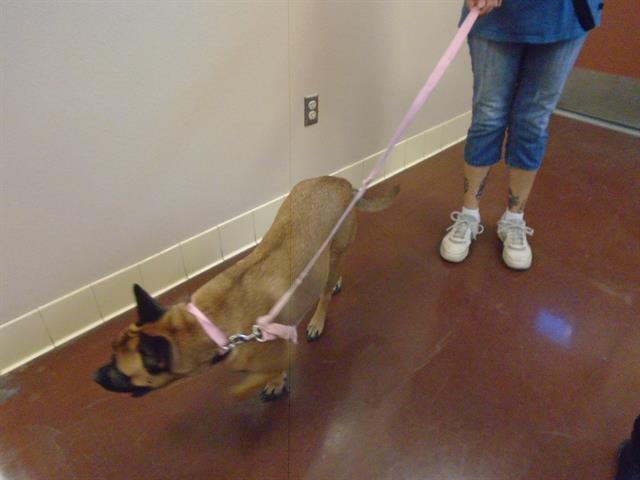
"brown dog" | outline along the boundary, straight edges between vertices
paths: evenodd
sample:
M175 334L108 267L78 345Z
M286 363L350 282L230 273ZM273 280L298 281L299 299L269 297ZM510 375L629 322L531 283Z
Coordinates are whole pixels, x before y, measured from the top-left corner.
M203 367L222 359L232 370L248 372L246 379L230 390L235 397L244 397L262 388L262 399L269 400L280 396L286 391L286 372L288 365L288 345L283 339L262 343L252 342L237 346L227 354L220 355L217 345L207 336L195 317L186 310L185 304L178 304L166 309L157 304L140 286L134 285L139 320L122 332L113 343L113 361L97 370L95 380L110 391L129 392L137 396L199 371ZM326 176L300 182L292 190L280 208L272 225L260 244L247 256L205 284L193 294L191 301L228 336L239 333L248 334L258 317L265 314L288 288L326 238L354 195L352 185L345 179ZM276 321L285 324L298 322L315 305L316 309L307 327L307 339L318 339L324 328L325 318L332 291L339 281L337 267L342 255L354 238L357 218L352 210L330 244ZM364 211L377 211L388 207L399 190L397 186L388 196L361 200L355 206Z

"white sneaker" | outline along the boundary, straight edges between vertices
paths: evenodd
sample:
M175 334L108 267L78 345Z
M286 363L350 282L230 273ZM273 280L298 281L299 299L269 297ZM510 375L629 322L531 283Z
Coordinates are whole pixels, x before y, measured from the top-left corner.
M527 240L527 235L531 236L535 231L531 228L526 226L525 220L519 221L508 221L503 218L498 222L498 227L497 232L499 237L503 242L503 260L508 267L519 270L526 270L531 266L533 254Z
M457 211L451 212L451 218L455 223L447 228L448 232L443 239L440 246L440 253L443 259L456 263L461 262L467 257L471 243L480 234L484 231L484 228L475 217L469 215L465 215Z

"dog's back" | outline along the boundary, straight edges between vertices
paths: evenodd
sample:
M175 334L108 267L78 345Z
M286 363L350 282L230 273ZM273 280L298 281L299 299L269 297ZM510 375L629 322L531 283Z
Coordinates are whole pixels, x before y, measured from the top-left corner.
M268 245L290 237L292 241L304 243L305 248L317 249L321 245L353 198L356 191L348 180L340 177L324 176L302 181L295 185L279 210L271 228L262 241ZM356 205L358 210L370 212L376 212L388 208L399 191L397 185L386 195L360 199ZM353 218L344 223L353 223Z
M262 243L269 246L287 239L297 244L303 243L305 249L317 250L326 238L353 197L352 186L346 179L328 176L323 176L302 181L294 186L290 193L281 206L270 229L265 236Z

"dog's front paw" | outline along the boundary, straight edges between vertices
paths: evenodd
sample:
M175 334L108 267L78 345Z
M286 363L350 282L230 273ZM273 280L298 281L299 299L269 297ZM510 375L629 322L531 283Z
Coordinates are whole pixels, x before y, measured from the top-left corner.
M288 381L285 373L280 380L267 384L262 391L260 395L260 399L264 402L274 401L280 398L285 395L288 391Z

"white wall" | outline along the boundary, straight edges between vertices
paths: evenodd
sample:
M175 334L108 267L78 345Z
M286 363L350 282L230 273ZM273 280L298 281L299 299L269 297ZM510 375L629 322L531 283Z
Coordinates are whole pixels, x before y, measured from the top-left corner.
M283 194L300 178L332 172L384 147L408 105L454 33L460 9L458 0L398 2L294 1L37 2L28 0L2 3L0 19L1 122L0 167L0 324ZM469 110L471 85L468 56L463 51L416 121L410 134L421 131ZM303 128L302 96L316 92L320 94L320 123L312 127Z
M379 151L385 147L412 101L455 33L461 5L460 1L392 1L326 2L310 0L291 2L290 25L290 55L292 107L292 176L294 181L335 170L362 157ZM460 54L435 92L408 132L407 137L470 110L471 88L470 65L466 50ZM303 95L316 91L320 93L321 119L316 128L303 128L301 108Z

